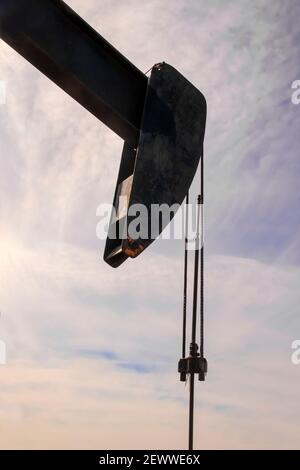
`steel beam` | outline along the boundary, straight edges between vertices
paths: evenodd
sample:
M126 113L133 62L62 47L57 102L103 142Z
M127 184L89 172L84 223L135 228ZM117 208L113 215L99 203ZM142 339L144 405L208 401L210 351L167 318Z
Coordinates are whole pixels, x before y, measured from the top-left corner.
M147 86L147 77L131 63L61 0L0 0L0 34L1 38L84 107L103 122L133 147L137 146Z

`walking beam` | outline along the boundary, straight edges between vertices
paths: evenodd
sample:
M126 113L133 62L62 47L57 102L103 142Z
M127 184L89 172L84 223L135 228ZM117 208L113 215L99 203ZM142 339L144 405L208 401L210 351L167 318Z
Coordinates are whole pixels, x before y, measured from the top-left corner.
M137 147L147 86L147 77L61 0L0 0L0 37L32 64L84 107L109 127L133 147Z

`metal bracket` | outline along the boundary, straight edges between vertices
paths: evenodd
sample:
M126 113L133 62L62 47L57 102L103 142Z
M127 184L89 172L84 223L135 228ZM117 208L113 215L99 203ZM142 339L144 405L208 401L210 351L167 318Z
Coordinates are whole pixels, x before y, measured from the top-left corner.
M195 343L190 343L190 356L186 358L180 358L178 365L178 371L180 375L180 381L185 382L188 374L199 374L198 377L199 381L204 381L208 370L208 366L207 361L204 357L200 357L198 351L198 345Z

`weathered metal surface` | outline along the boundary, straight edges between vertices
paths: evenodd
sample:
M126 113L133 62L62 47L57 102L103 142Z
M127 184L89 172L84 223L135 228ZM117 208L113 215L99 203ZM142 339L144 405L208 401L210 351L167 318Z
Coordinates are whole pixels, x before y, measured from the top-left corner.
M147 77L122 55L61 0L0 0L0 37L66 92L131 145L134 147L138 144L140 127L147 86Z
M129 257L136 257L156 239L149 233L153 221L151 217L151 208L155 205L167 205L162 210L162 215L165 209L168 215L170 206L181 204L191 184L197 169L202 154L206 120L206 103L204 95L170 65L164 63L154 66L149 80L146 98L139 144L136 152L125 146L122 157L118 180L118 185L132 173L133 178L129 201L129 208L142 204L146 207L148 216L143 222L148 229L148 237L139 237L134 239L128 232L128 227L134 219L134 215L128 216L126 221L122 219L122 237L118 240L112 240L109 234L103 259L116 268ZM168 218L163 216L158 229L158 235L166 227ZM115 192L114 207L118 205ZM175 215L171 213L171 218Z

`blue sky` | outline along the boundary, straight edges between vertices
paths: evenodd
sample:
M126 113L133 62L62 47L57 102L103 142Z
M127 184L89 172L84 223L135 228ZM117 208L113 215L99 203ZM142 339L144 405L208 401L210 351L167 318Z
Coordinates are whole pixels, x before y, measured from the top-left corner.
M158 241L139 257L114 271L102 262L103 242L96 238L96 209L101 202L111 203L122 147L121 140L1 41L0 46L0 80L6 81L6 104L0 106L0 338L7 343L8 365L0 367L0 448L183 448L186 442L187 420L187 388L179 382L176 372L180 349L182 278L182 242ZM300 106L291 104L291 82L300 78L299 51L300 3L295 1L205 1L69 0L70 5L144 72L161 59L173 65L203 92L209 105L205 149L206 195L206 320L209 373L206 384L197 384L196 446L204 448L300 448L298 391L300 383L300 366L291 365L291 342L300 337L300 292L298 192Z

